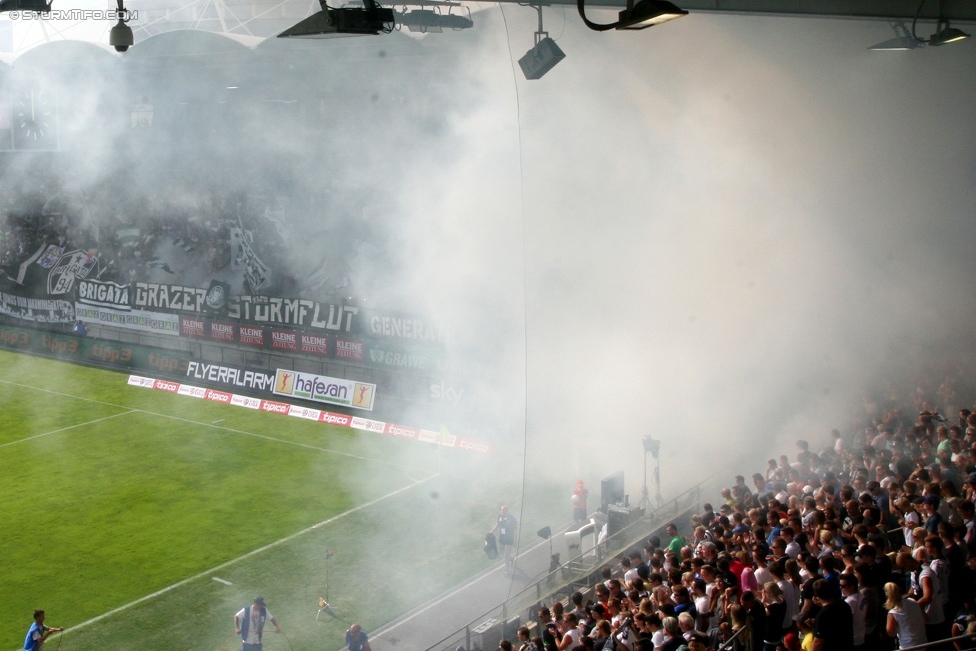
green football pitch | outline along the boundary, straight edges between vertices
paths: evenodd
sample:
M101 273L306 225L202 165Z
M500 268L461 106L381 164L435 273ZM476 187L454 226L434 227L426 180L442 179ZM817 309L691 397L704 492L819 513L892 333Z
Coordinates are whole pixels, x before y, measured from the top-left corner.
M127 375L0 351L0 599L0 651L20 649L35 607L47 610L47 624L69 629L61 638L48 641L47 650L227 650L240 647L233 629L233 614L260 593L288 636L266 636L265 649L340 649L348 622L357 621L370 631L488 566L479 544L492 520L500 495L469 477L495 475L491 459L479 455L200 400L126 385ZM317 621L318 600L326 595L347 622L323 616Z

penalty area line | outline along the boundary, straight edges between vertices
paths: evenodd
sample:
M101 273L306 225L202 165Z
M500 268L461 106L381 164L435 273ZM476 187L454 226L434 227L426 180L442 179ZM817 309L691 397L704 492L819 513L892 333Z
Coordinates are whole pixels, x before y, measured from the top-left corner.
M104 613L79 624L65 629L63 633L71 633L162 595L268 550L281 545L359 511L363 510L406 491L439 476L435 474L425 479L416 481L389 493L336 515L325 520L254 550L157 591Z
M130 409L127 411L115 414L109 416L69 426L5 443L0 444L0 448L6 447L54 434L97 423L129 414L136 413L137 410Z

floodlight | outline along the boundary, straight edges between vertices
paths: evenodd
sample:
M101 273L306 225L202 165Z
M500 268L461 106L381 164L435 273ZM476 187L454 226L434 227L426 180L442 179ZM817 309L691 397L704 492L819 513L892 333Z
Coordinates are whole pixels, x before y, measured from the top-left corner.
M929 45L934 46L939 46L968 38L970 35L956 28L951 27L946 22L946 27L934 34L929 40Z
M642 440L644 451L651 454L655 459L659 456L661 441L653 438L650 436L645 436Z
M51 11L51 3L44 0L0 0L0 12L21 11L47 13Z
M469 16L449 13L444 14L428 9L422 9L401 13L394 13L396 23L407 28L410 32L440 32L446 29L462 30L473 27L473 22Z
M551 526L546 526L539 530L538 530L537 534L540 538L548 540L551 536Z
M278 35L279 38L325 38L352 35L373 35L392 32L394 24L393 9L382 8L372 0L366 0L364 8L331 8L321 1L322 11L312 15Z
M910 37L895 37L872 46L867 49L874 51L903 51L917 49L922 45Z
M916 28L924 1L923 0L917 11L912 24L911 33L912 37L921 43L933 46L939 46L968 38L968 34L956 28L951 27L949 21L945 17L943 12L944 4L942 0L939 3L939 16L936 22L935 29L935 33L928 39L919 38L916 32Z
M584 0L577 0L578 12L586 26L596 31L606 31L612 29L625 30L636 30L643 29L667 22L689 14L688 12L665 0L641 0L635 5L633 0L627 0L627 8L618 13L618 22L607 24L594 23L585 16Z
M632 7L619 12L619 23L616 29L640 30L667 22L689 14L666 0L642 0Z
M923 47L923 43L914 37L904 23L899 22L890 24L896 35L895 37L882 42L868 48L869 50L878 51L902 51L911 50Z

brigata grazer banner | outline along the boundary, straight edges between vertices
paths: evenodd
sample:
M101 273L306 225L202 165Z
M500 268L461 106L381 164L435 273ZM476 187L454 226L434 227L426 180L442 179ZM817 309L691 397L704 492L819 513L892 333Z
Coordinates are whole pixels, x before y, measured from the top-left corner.
M273 394L366 410L372 410L377 385L282 369L277 369Z
M95 280L79 280L77 290L76 303L81 303L90 306L107 308L119 311L131 311L129 292L129 285Z

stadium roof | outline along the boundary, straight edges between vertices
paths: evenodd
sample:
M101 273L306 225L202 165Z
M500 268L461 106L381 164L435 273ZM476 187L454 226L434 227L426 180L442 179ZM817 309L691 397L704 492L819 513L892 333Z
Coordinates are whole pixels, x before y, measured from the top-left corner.
M318 2L306 0L128 0L126 8L133 14L132 27L137 46L163 33L181 30L193 30L217 34L252 48L319 10ZM40 45L63 40L75 40L96 44L108 50L108 36L113 23L114 3L103 0L53 0L53 14L43 19L26 12L0 14L0 60L10 63L25 52ZM691 13L718 13L755 15L860 18L910 22L916 15L923 20L932 21L939 17L939 2L925 2L920 9L914 0L687 0L677 4ZM452 2L408 0L394 5L403 8L422 6L440 13L474 11L493 6L497 3ZM956 24L976 23L976 3L959 0L947 0L942 3L942 17ZM623 0L586 0L587 7L622 8ZM546 5L575 5L574 0L549 0ZM516 0L500 0L514 4Z

